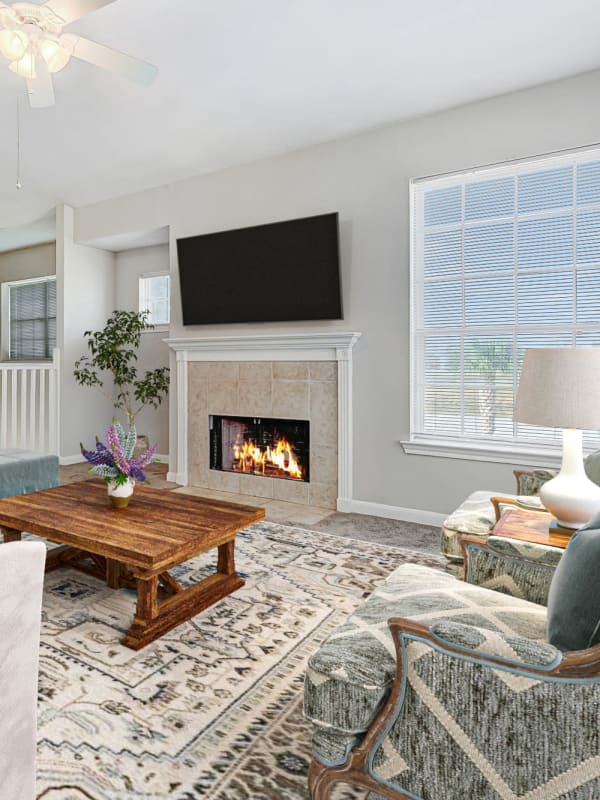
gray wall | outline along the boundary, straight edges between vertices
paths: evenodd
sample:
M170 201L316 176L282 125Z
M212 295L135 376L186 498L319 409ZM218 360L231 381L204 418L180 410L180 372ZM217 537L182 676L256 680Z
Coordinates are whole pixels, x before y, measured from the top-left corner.
M340 212L342 244L345 322L335 323L182 328L175 253L171 252L173 283L172 336L337 328L364 332L355 354L355 499L446 513L477 487L511 491L513 484L510 465L406 455L398 442L409 434L409 179L591 144L600 140L600 71L484 101L268 160L82 208L76 212L76 238L81 241L171 224L173 242L176 237L336 210Z
M133 310L137 311L139 307L139 278L142 274L169 270L169 245L156 246L133 249L116 254L116 304L119 309ZM138 433L148 435L152 444L158 443L158 452L166 456L169 451L168 431L169 425L168 415L169 405L167 397L158 410L147 408L141 412L136 421ZM143 334L137 367L140 372L169 364L169 349L163 341L169 332L158 330Z

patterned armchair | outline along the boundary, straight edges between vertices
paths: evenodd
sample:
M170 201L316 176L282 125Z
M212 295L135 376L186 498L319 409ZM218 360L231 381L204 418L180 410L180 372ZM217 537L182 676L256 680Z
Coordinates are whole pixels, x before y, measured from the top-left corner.
M313 753L309 782L311 800L326 800L337 783L352 783L394 800L519 800L590 800L600 797L600 646L576 653L562 653L546 642L546 600L549 583L562 551L490 537L486 543L477 538L464 541L467 583L446 573L415 565L402 565L310 658L305 681L305 713L314 724Z

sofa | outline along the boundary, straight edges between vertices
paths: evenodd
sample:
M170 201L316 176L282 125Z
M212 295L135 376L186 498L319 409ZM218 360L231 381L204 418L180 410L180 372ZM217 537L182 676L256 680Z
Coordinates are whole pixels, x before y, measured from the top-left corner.
M349 783L394 800L518 800L591 800L600 796L600 645L585 651L562 653L546 640L546 603L550 582L563 550L493 537L469 537L462 541L466 580L462 581L445 572L414 564L401 565L310 658L305 678L304 710L313 727L313 757L309 774L310 800L327 800L336 784Z

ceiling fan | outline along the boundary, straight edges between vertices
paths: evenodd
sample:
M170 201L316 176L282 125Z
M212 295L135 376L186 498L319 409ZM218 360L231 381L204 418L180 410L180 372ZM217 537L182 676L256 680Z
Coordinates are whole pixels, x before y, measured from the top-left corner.
M33 108L42 108L54 105L54 94L52 74L61 71L73 57L118 74L143 85L151 85L158 73L158 69L153 65L77 35L63 32L63 28L100 8L110 4L116 0L48 0L43 6L25 2L8 5L0 1L0 53L10 61L10 70L26 79L30 103Z

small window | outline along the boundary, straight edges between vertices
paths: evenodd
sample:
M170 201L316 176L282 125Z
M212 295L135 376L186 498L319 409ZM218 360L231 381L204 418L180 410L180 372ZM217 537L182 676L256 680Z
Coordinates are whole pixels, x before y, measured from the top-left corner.
M169 324L170 320L170 276L164 273L141 276L139 283L140 311L149 311L149 317L148 322L155 326L164 326Z
M23 361L51 359L56 345L56 279L52 278L20 282L8 285L9 324L9 359Z

